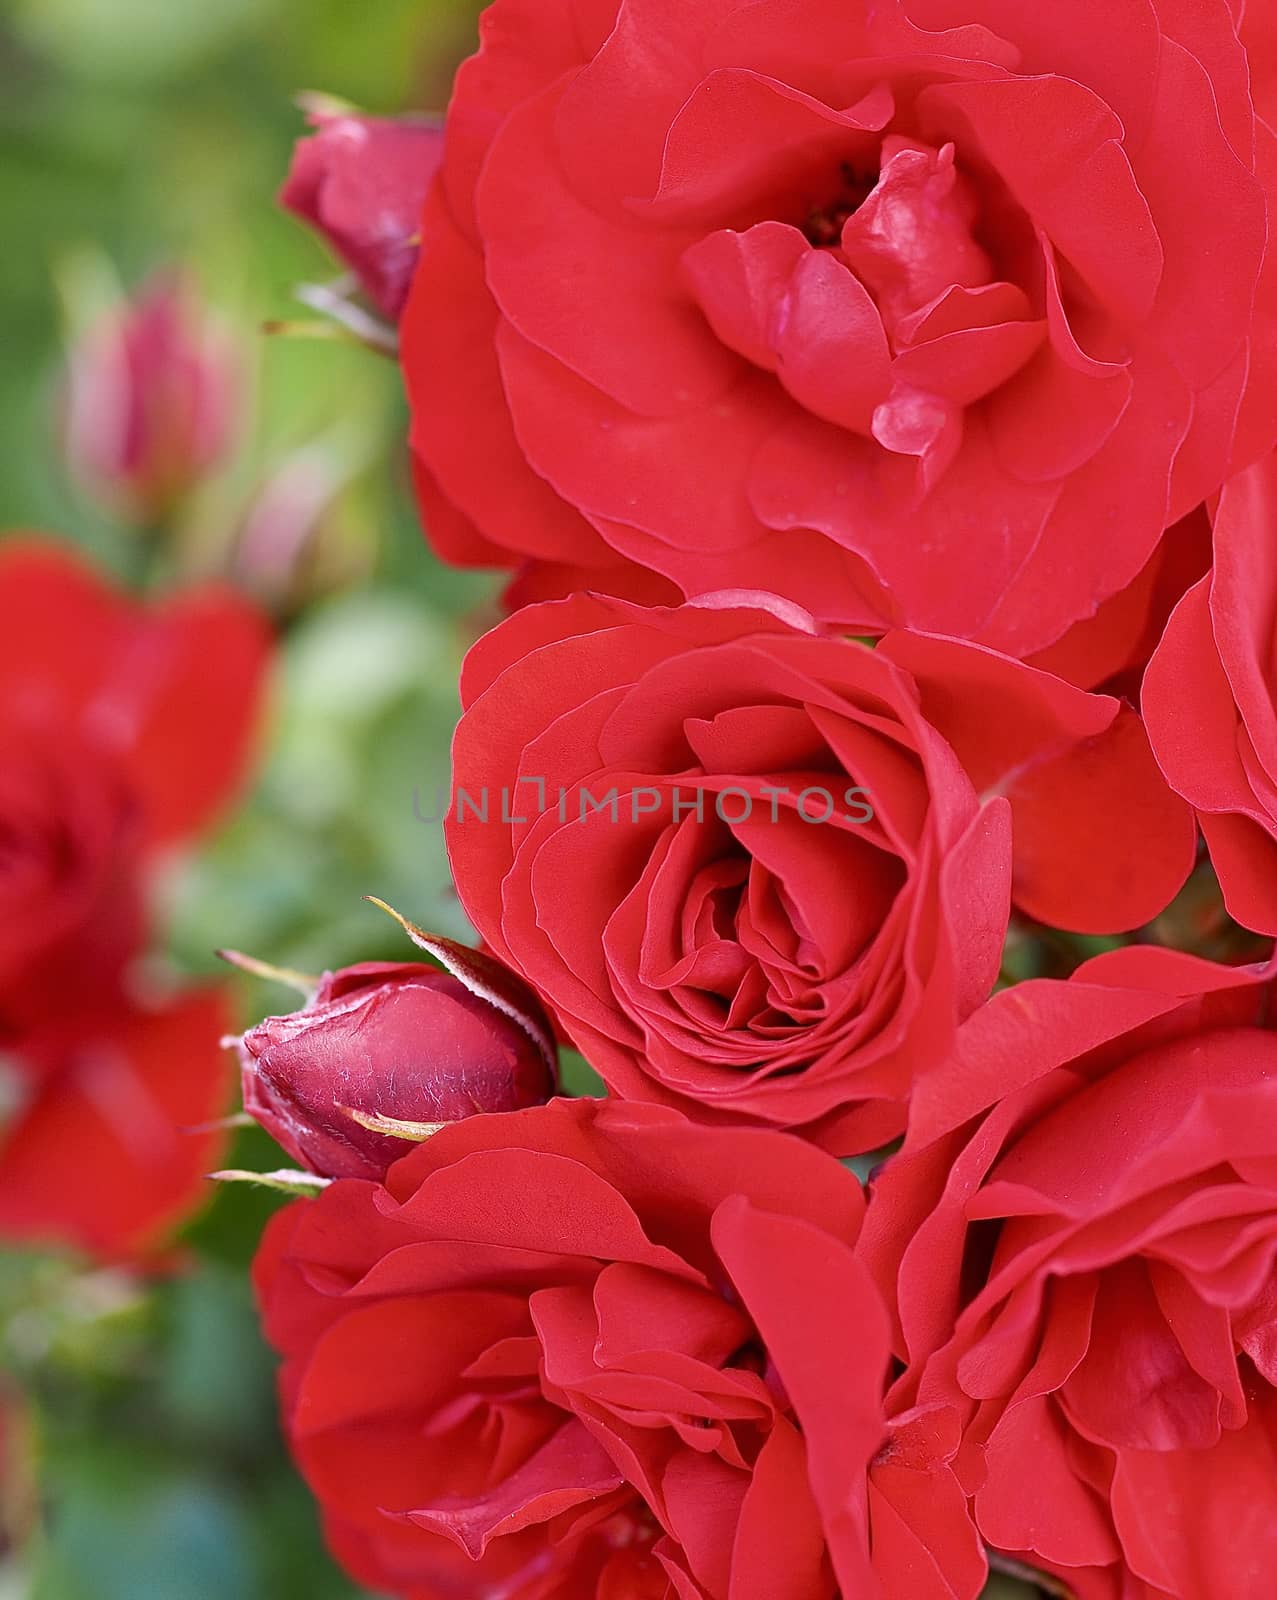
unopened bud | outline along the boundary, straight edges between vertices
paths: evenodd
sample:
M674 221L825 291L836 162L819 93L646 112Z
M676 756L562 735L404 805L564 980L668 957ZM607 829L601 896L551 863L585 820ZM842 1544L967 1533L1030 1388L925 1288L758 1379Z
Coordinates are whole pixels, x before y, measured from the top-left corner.
M70 468L87 493L102 501L116 515L141 526L155 526L180 508L181 503L230 453L242 397L242 362L225 329L199 301L190 279L168 270L155 276L132 300L123 301L101 314L78 335L69 351L63 436Z
M313 999L298 1012L265 1020L245 1034L239 1045L245 1108L305 1169L325 1177L381 1178L390 1164L433 1128L477 1113L510 1111L541 1103L556 1092L556 1057L549 1026L535 998L504 971L501 989L423 964L365 963L325 974Z
M418 252L421 213L431 182L442 158L443 132L438 120L422 116L394 118L365 117L313 103L309 116L315 132L297 143L288 177L279 195L280 203L315 229L338 258L355 274L367 298L384 316L397 323L407 295Z

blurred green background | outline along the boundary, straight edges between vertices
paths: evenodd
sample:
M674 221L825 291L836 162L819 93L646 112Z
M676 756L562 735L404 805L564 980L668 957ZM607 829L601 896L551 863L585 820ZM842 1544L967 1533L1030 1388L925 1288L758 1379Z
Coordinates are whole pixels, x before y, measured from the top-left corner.
M282 471L315 463L330 479L294 580L273 596L282 639L262 764L246 803L197 856L177 864L162 884L168 944L160 956L188 976L224 974L212 952L224 944L302 971L408 953L396 928L360 898L373 892L440 932L467 932L448 880L433 797L446 783L458 664L467 640L494 617L492 580L443 570L423 547L407 485L402 394L393 362L343 341L262 336L263 323L302 316L292 287L338 274L316 239L273 203L304 121L293 100L299 90L325 90L374 113L443 106L454 65L472 48L475 0L215 0L199 7L166 0L12 0L0 10L0 202L9 243L0 261L0 525L56 532L80 545L125 581L154 586L230 571L245 518ZM0 1256L0 1600L349 1600L356 1592L325 1556L310 1499L288 1466L275 1429L272 1361L259 1342L245 1269L273 1199L261 1190L222 1189L184 1232L171 1271L155 1284L33 1253ZM187 265L240 345L247 376L239 451L174 524L138 534L77 493L63 458L57 421L66 344L111 293L134 291L156 267ZM295 1003L287 991L236 977L244 1023ZM239 1133L231 1164L268 1169L280 1159L264 1134ZM996 1580L990 1595L1029 1595L1024 1585Z
M122 577L166 583L226 571L238 530L264 488L302 452L330 469L336 491L316 516L305 572L281 605L281 648L261 769L245 807L164 882L171 962L188 975L215 974L219 944L312 971L374 956L408 957L399 931L360 897L374 892L444 932L466 931L448 883L438 827L417 821L446 777L459 656L493 587L488 580L444 571L425 552L407 489L402 395L394 363L349 343L262 336L265 321L311 315L292 300L295 283L332 280L339 270L303 226L273 204L304 121L293 97L323 89L374 113L443 105L454 64L472 47L472 0L212 0L15 0L0 10L0 203L8 240L0 265L0 524L62 534ZM257 1336L245 1268L272 1200L262 1191L223 1190L184 1235L185 1259L157 1286L49 1257L10 1254L0 1262L0 1517L10 1548L0 1562L2 1600L336 1600L355 1592L324 1555L310 1499L287 1465L275 1431L272 1363ZM240 345L247 376L239 449L177 525L137 535L77 492L63 461L57 422L66 342L112 289L135 290L155 268L185 264ZM288 992L237 978L245 1022L295 1003ZM279 1154L262 1134L242 1134L233 1164L278 1166Z

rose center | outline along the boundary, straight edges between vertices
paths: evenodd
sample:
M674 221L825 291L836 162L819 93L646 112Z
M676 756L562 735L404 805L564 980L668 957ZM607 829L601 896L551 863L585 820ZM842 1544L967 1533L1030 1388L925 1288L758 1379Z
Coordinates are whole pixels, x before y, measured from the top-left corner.
M990 283L997 275L992 261L976 237L979 209L975 193L958 167L952 143L938 148L893 134L883 141L879 171L862 180L852 166L843 168L843 194L807 233L809 240L833 249L875 299L890 337L900 322L923 308L950 287L973 289ZM837 226L833 238L818 240L817 236Z
M809 242L817 248L837 249L840 244L844 226L872 194L879 181L877 169L868 173L851 162L844 161L839 168L840 185L837 194L827 205L811 210L802 226L802 230Z

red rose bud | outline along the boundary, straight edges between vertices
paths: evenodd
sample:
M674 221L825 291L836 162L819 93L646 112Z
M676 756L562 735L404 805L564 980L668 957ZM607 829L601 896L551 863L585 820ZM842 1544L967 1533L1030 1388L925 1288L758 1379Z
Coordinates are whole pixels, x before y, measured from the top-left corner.
M201 302L191 280L181 273L165 271L155 275L133 300L122 302L91 323L70 349L63 442L72 472L90 495L105 502L113 513L140 525L154 525L173 513L196 486L223 462L232 447L242 388L242 363L226 331Z
M478 1112L511 1111L544 1102L556 1092L556 1056L550 1026L533 995L494 962L446 941L436 942L441 951L457 952L451 973L421 964L364 963L324 975L316 994L302 1010L287 1016L267 1018L244 1035L240 1045L244 1107L303 1167L325 1177L378 1178L436 1124L455 1122ZM376 1132L378 1125L404 1124L397 1132Z
M442 127L429 117L378 118L359 116L314 103L308 116L315 133L297 143L289 175L279 195L280 204L313 227L356 276L366 296L387 318L397 322L404 304L418 253L421 212L429 186L442 157Z

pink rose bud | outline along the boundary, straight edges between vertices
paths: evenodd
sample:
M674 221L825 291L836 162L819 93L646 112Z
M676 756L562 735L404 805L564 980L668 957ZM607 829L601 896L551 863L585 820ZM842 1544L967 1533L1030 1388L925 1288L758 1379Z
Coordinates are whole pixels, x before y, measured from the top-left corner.
M550 1025L532 993L495 961L447 941L430 941L453 971L418 964L364 963L325 974L310 1003L291 1015L267 1018L244 1035L240 1045L244 1107L299 1164L322 1177L378 1178L435 1125L456 1121L478 1112L503 1112L543 1103L556 1092L557 1059ZM395 1133L376 1129L402 1123Z
M280 204L313 227L356 276L367 298L390 320L397 322L405 301L418 254L421 210L443 154L442 125L430 117L374 118L341 112L316 104L308 117L316 133L297 142L289 175L279 194Z
M227 332L200 300L192 280L181 272L166 270L156 274L132 300L122 302L91 323L70 349L63 438L71 470L87 492L133 523L153 526L171 515L196 486L224 461L233 444L242 397L243 364Z
M311 440L274 462L249 502L236 533L230 573L237 586L253 595L279 617L291 617L322 596L351 586L369 574L376 556L374 530L351 512L345 491L370 461L370 453L363 439L340 427Z

